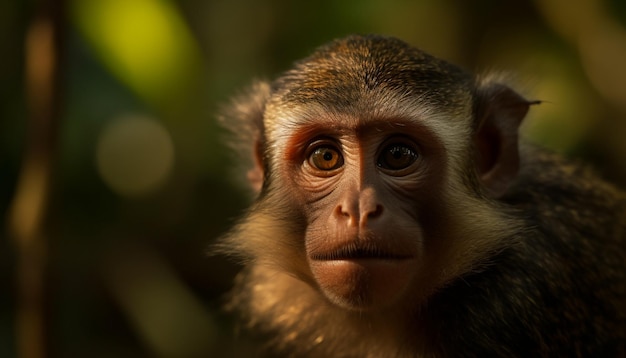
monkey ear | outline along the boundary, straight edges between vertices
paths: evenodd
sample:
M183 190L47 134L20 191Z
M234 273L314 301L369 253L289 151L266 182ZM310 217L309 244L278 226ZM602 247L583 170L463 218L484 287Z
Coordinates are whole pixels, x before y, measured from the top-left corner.
M505 85L491 82L478 87L477 96L475 132L474 138L476 151L476 163L477 171L481 180L491 195L495 197L500 197L504 194L511 183L516 178L519 168L518 129L529 109L530 105L540 103L536 101L529 101Z
M230 104L222 108L219 120L222 125L230 133L228 142L238 155L238 159L246 173L247 182L256 195L260 192L263 184L264 176L264 120L265 106L271 91L269 82L257 81L246 91L232 99Z

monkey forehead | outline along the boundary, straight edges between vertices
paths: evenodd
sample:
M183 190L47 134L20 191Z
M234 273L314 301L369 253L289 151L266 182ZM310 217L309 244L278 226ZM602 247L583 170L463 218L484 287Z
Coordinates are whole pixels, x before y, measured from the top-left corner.
M328 106L343 108L360 101L368 94L374 93L418 99L422 103L445 110L450 110L465 105L467 96L471 96L474 78L454 65L429 55L397 39L378 36L351 36L330 43L317 49L312 55L297 63L293 69L287 72L274 83L274 95L279 97L281 103L308 103L315 102Z
M364 93L352 102L340 106L316 101L304 102L286 102L281 99L275 100L270 98L265 108L265 128L267 133L285 130L290 131L296 130L300 127L306 127L323 126L327 128L354 130L372 125L377 125L387 122L408 122L434 128L465 127L471 121L472 111L471 101L466 98L465 105L451 108L442 108L423 101L421 97L414 98L406 96L399 96L385 89L379 89Z
M456 110L442 109L414 100L389 96L367 96L344 107L336 107L314 102L290 104L269 102L265 109L265 131L273 137L271 133L284 130L292 131L302 127L310 127L318 125L322 125L328 128L343 128L347 130L356 130L360 128L383 123L388 121L401 123L408 122L432 128L438 133L437 127L443 132L439 133L444 136L453 128L468 127L472 119L472 109L471 102L467 101L465 106Z

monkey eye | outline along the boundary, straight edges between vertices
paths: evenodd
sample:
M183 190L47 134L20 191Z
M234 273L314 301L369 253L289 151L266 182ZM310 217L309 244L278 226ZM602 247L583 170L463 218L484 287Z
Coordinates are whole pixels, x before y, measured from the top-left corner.
M379 156L377 164L379 167L387 170L396 171L404 169L410 166L417 160L418 156L417 151L410 146L402 143L395 143L385 147Z
M343 165L343 158L339 151L335 148L328 146L319 146L313 150L310 154L308 158L308 163L313 167L319 170L326 171L330 171L338 168Z

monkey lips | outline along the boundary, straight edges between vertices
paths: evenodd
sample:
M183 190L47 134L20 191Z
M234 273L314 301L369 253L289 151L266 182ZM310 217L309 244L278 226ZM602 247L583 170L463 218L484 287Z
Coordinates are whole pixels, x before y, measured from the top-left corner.
M342 307L358 310L368 310L386 307L396 302L409 285L413 277L417 263L416 255L400 245L394 246L388 244L394 240L378 238L356 238L336 243L325 243L309 250L309 264L314 277L321 290L330 301Z

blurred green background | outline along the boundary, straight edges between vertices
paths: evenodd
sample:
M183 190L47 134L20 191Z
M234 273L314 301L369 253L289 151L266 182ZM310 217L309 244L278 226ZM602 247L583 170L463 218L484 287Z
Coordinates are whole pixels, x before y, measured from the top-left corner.
M232 319L219 310L238 268L234 262L206 255L211 242L225 232L250 201L215 124L215 112L228 98L256 78L272 78L325 41L351 33L378 33L396 36L435 55L474 71L510 71L523 94L546 102L533 108L522 130L527 139L590 163L608 180L626 185L626 2L619 0L472 1L436 0L293 1L283 0L110 0L8 1L0 5L0 236L0 357L151 357L248 356L255 342L235 337ZM48 46L51 33L57 41Z

